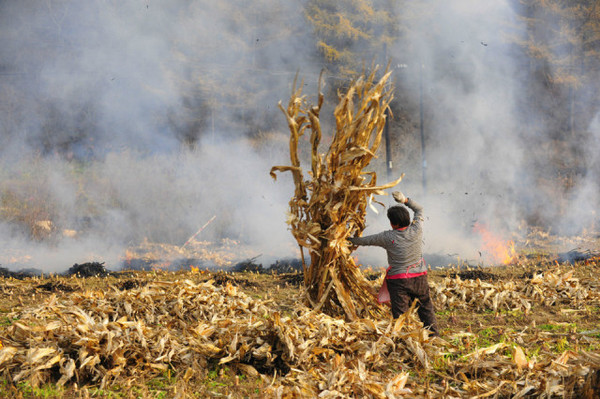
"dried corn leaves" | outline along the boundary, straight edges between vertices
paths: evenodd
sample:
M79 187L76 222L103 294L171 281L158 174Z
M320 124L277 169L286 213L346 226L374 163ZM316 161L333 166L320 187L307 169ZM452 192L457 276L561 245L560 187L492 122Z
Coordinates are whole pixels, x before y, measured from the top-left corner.
M183 385L218 365L226 365L241 374L263 380L264 395L271 397L363 397L532 398L587 397L598 393L597 377L600 372L599 335L598 331L544 331L524 324L521 328L504 328L503 338L483 345L476 332L447 330L444 339L430 338L411 311L396 321L364 318L349 322L298 305L295 310L284 315L273 301L252 298L231 284L217 286L214 281L194 282L198 275L189 272L189 280L165 281L155 279L125 291L111 286L104 290L76 291L62 297L50 296L40 304L6 316L13 322L0 330L0 373L6 380L16 382L70 384L104 386L115 383L126 385L145 380L172 370ZM541 307L551 306L557 313L584 312L600 307L600 292L596 281L575 278L572 267L549 267L522 278L489 282L456 278L431 279L432 295L439 312L481 313L494 312L534 312ZM11 296L26 292L27 281L3 280L2 292Z
M209 364L226 364L244 375L264 378L273 394L285 392L305 397L350 395L378 397L392 397L396 394L410 391L405 387L409 374L400 370L404 367L428 367L430 360L438 351L429 339L427 332L417 326L409 313L395 323L388 321L357 320L351 324L301 306L292 316L281 316L269 301L253 299L229 284L218 288L211 281L200 283L185 280L176 282L157 281L140 288L124 291L117 290L77 292L68 299L60 301L52 297L42 305L19 314L18 319L0 337L4 345L0 350L0 373L12 382L27 381L33 385L51 382L61 384L76 382L80 385L93 384L104 388L108 384L147 379L173 369L184 380L203 373ZM391 380L386 379L386 371L391 364L397 364L398 374Z
M385 313L375 299L372 289L350 256L351 250L345 239L364 230L366 210L369 200L373 194L383 194L382 190L395 186L400 180L378 187L375 172L364 171L374 157L380 144L388 107L392 97L388 82L390 75L389 71L376 83L374 73L355 80L345 94L339 94L339 102L334 112L336 126L332 141L326 154L319 153L319 146L322 136L319 114L323 103L323 94L319 93L318 104L311 107L296 84L287 108L280 106L287 119L290 132L290 166L274 166L270 174L275 178L276 171L291 171L296 190L290 202L290 216L288 220L292 233L301 247L308 249L311 261L304 274L308 300L313 307L331 315L344 315L351 321L365 315L377 316ZM305 180L298 152L299 137L310 130L311 156L311 167L309 179Z
M600 394L600 385L588 386L600 370L600 356L597 352L577 351L578 346L593 348L598 344L598 331L562 333L531 331L529 326L523 326L520 331L506 330L505 337L501 342L473 349L470 353L464 354L464 346L477 341L475 333L461 331L446 337L450 343L446 348L446 356L456 356L456 360L446 362L446 378L457 383L452 387L444 387L448 397L512 397L516 398L595 397ZM600 305L600 293L594 284L582 284L579 279L574 277L574 269L566 270L560 267L552 267L547 270L534 272L531 276L513 280L486 282L479 279L469 280L448 277L438 282L430 281L432 298L438 311L481 313L494 312L502 322L501 314L520 312L526 315L541 306L561 308L559 313L585 312ZM561 353L551 352L551 346L556 350L564 347ZM551 326L553 320L546 320Z

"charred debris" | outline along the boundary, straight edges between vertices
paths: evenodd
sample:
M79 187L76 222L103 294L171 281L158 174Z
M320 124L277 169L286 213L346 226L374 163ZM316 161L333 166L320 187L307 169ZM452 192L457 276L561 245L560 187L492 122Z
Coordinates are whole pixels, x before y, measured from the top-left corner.
M258 261L261 255L243 260L230 267L220 267L209 264L205 260L194 258L183 258L170 261L140 258L130 259L121 263L116 270L107 269L104 262L88 262L80 264L76 263L63 273L56 273L61 276L85 278L92 277L122 277L133 271L151 271L155 270L176 271L196 269L203 272L238 273L281 274L301 274L303 270L301 259L293 258L284 258L276 260L267 267ZM567 252L544 256L547 260L554 261L560 264L565 263L576 264L582 262L590 262L600 259L600 252L588 250L573 249ZM36 268L25 268L14 270L0 266L0 278L6 278L23 279L44 276L45 272ZM451 273L450 277L459 277L464 280L474 279L489 280L497 280L498 276L477 267L469 267L468 270ZM375 272L365 276L369 280L376 280L379 276ZM445 268L442 266L436 266L436 268Z
M267 267L256 261L261 256L257 256L239 262L228 268L209 265L203 260L194 258L184 258L168 262L161 260L131 259L121 264L118 271L114 271L107 269L104 262L88 262L80 264L76 263L66 271L57 275L82 278L95 277L118 277L133 271L150 271L155 270L176 271L196 269L205 272L238 273L248 272L264 274L296 274L302 272L302 263L300 259L290 258L279 259ZM5 278L23 279L44 276L43 270L34 268L25 268L18 270L12 270L0 266L0 277Z

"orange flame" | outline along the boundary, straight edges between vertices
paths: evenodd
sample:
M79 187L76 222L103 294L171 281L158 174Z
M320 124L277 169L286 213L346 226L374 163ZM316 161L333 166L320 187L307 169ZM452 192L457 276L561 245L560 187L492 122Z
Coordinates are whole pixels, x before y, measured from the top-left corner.
M514 243L512 240L504 240L492 233L481 224L477 223L474 226L474 231L478 232L481 236L483 243L482 253L488 256L494 262L506 265L512 262L516 257L516 253Z

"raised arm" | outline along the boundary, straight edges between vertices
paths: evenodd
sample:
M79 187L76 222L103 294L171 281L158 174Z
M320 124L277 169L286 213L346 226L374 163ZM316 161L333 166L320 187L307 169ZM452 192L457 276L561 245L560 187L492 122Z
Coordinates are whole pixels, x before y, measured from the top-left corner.
M392 193L393 197L396 201L405 205L409 208L414 212L413 222L418 221L420 222L424 221L423 210L423 206L411 199L405 196L402 192L397 191Z

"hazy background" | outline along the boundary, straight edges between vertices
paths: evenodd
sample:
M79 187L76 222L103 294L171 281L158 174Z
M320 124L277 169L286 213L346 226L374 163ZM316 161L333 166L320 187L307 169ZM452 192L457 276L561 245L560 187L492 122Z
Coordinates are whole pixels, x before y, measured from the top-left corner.
M56 238L49 242L32 240L23 216L0 223L1 266L32 266L49 271L61 271L76 263L99 261L116 268L126 248L144 240L181 245L214 215L216 219L197 239L215 241L231 237L261 255L260 263L299 254L285 223L287 204L294 191L290 177L282 173L276 183L268 175L270 166L288 164L287 127L276 102L287 101L296 72L303 81L305 93L315 98L318 73L327 66L316 51L313 33L303 14L304 2L264 1L42 1L5 1L0 1L0 182L5 212L18 203L21 209L29 207L35 220L52 220L56 228L82 232L74 238ZM483 223L505 240L526 232L522 226L539 225L561 234L580 234L583 228L596 228L598 200L597 152L600 123L597 116L586 130L593 133L579 144L588 169L566 194L543 173L548 164L536 149L545 141L544 126L524 89L526 61L507 36L523 34L523 22L516 16L514 2L459 1L428 1L409 6L401 1L395 12L402 17L413 15L406 24L411 28L387 49L396 85L393 174L407 173L399 189L426 206L426 252L483 262L480 237L472 231L474 223ZM427 180L424 186L418 113L422 108L425 118ZM368 214L366 235L388 228L384 212ZM386 261L383 249L359 249L360 261L377 265ZM373 166L385 182L384 152ZM327 82L339 78L326 73Z

